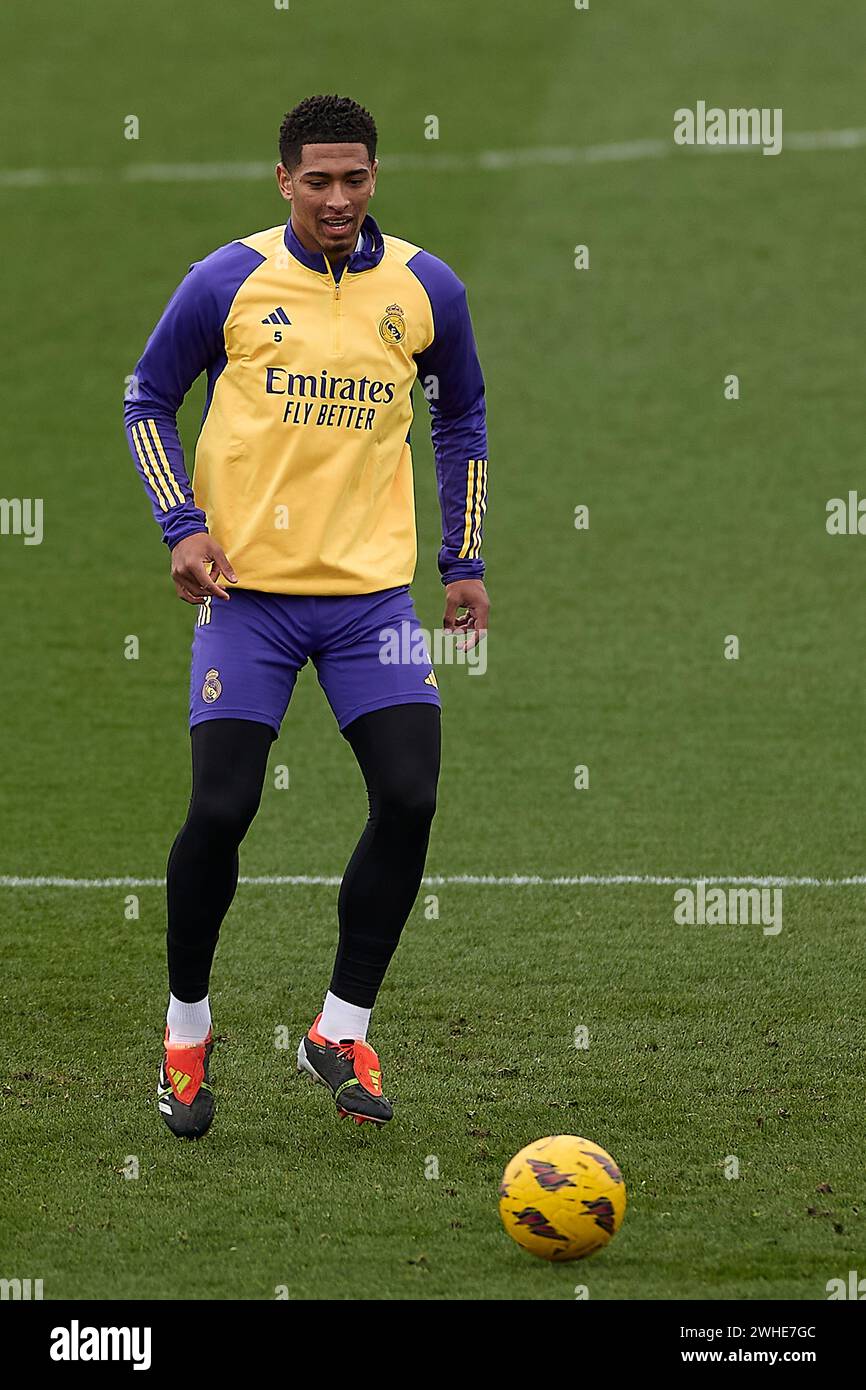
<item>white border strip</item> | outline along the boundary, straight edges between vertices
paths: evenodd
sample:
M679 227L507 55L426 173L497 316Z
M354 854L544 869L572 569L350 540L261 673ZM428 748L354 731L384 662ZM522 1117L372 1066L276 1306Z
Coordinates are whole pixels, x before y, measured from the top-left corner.
M740 875L682 875L590 874L566 876L514 875L427 875L422 880L422 886L556 887L692 886L701 881L709 885L745 885L771 887L812 887L829 888L866 886L866 873L829 879L812 876ZM126 876L91 878L78 878L49 875L32 876L0 875L0 888L14 889L45 888L89 889L165 887L165 877L144 877ZM239 884L256 887L339 886L342 875L266 875L239 877Z
M677 148L671 139L643 139L586 146L544 146L524 149L479 151L466 154L450 154L433 150L423 154L387 154L381 158L382 173L508 171L520 168L640 161L667 157L676 153L685 158L709 154L743 152L752 146L700 146ZM0 189L22 189L65 186L84 186L105 182L148 183L251 182L271 179L275 162L264 161L214 162L197 161L132 164L115 169L85 168L44 168L0 169ZM783 135L783 151L854 150L866 146L866 127L835 130L792 132Z

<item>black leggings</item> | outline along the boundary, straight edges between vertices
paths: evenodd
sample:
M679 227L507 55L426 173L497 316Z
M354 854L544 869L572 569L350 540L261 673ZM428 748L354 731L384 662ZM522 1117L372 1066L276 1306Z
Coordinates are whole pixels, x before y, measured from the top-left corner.
M440 711L435 705L418 703L388 707L359 717L344 730L366 781L370 815L343 877L338 899L339 943L330 988L341 999L361 1007L372 1007L420 886L435 805L440 756ZM238 849L258 809L271 744L275 736L268 725L234 718L201 722L192 729L192 794L187 818L170 851L167 876L169 986L176 999L194 1003L206 995L220 927L235 894L238 878Z

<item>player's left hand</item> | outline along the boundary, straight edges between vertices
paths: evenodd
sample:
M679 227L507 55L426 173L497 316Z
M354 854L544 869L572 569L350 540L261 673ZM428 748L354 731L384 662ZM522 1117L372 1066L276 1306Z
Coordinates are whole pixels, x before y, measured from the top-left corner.
M487 632L490 602L484 583L479 579L464 579L455 581L446 585L446 602L443 625L445 631L466 633L466 641L458 644L458 650L471 651ZM459 609L467 610L458 616Z

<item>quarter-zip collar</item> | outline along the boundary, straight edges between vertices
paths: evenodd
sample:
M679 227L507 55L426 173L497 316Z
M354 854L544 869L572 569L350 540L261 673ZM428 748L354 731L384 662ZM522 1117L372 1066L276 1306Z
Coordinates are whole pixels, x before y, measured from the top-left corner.
M379 264L384 253L384 242L379 227L368 213L362 224L360 234L360 248L356 248L345 262L339 276L334 277L330 265L322 252L310 252L303 247L294 231L290 218L285 226L284 241L289 252L305 267L318 273L328 275L337 280L341 278L344 271L354 274L371 269Z

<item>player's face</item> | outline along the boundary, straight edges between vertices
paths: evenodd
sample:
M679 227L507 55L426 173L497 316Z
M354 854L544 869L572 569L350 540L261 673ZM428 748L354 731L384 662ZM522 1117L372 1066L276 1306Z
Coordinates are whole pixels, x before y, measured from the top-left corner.
M292 205L292 221L299 239L308 250L320 250L330 258L349 255L353 250L374 189L378 162L371 163L365 145L360 144L308 144L303 146L300 164L289 173L281 163L277 167L277 178L281 193Z

